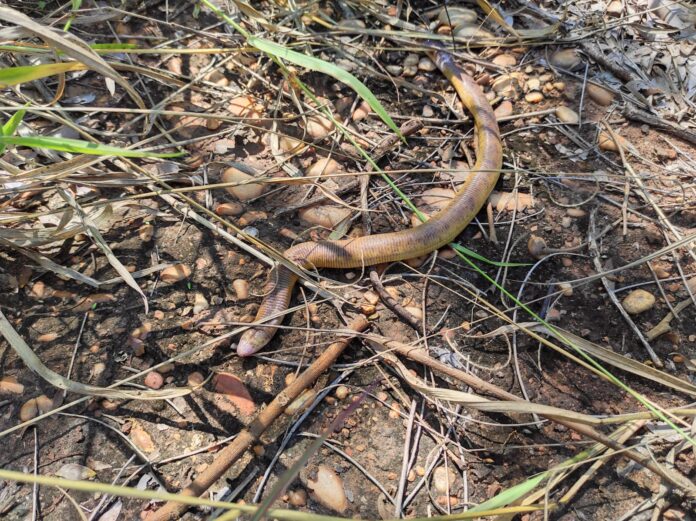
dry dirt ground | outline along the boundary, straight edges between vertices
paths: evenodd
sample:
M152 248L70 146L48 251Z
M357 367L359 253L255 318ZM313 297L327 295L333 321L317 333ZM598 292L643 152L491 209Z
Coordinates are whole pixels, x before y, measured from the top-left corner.
M73 463L94 470L94 480L152 489L180 490L210 464L219 449L275 397L301 365L314 358L336 336L330 332L344 324L335 307L306 289L296 292L294 303L305 306L286 319L286 327L260 356L242 360L234 354L235 338L211 344L211 340L254 317L269 266L155 196L114 205L114 214L98 226L119 261L135 272L162 263L181 263L191 268L190 276L178 282L163 282L156 272L137 279L149 302L147 314L137 293L121 282L99 292L41 269L15 250L3 248L0 310L48 368L81 382L103 387L197 346L208 345L160 370L166 388L181 387L216 372L235 375L244 385L225 395L212 380L196 392L166 401L89 399L1 439L0 468L51 475ZM583 76L552 71L545 58L554 48L529 46L484 51L479 58L486 63L502 52L513 56L523 84L507 95L514 109L501 121L506 167L496 191L524 193L518 212L502 206L483 213L460 235L460 243L486 258L524 264L500 268L475 261L484 271L554 324L632 359L652 364L651 358L597 279L558 296L558 284L597 274L596 261L605 269L625 265L667 245L657 214L625 172L620 154L596 146L600 121L607 121L625 140L626 157L654 201L685 237L696 228L694 173L696 148L687 142L621 116L619 95L606 107L583 95ZM354 341L314 390L327 393L305 420L283 416L263 440L211 488L215 498L258 502L349 403L357 406L272 505L317 513L335 514L309 492L320 464L336 472L349 502L342 515L370 520L395 516L379 487L392 496L404 485L404 516L419 517L448 511L460 511L577 454L592 442L557 423L495 413L486 414L430 399L412 389L363 342ZM372 332L406 343L418 341L427 329L430 354L444 362L470 371L505 390L535 402L593 415L613 415L642 409L628 394L524 334L479 338L504 324L466 293L471 286L504 311L513 303L467 264L445 252L421 261L378 268L385 286L404 307L423 311L421 332L414 331L380 301L371 305L363 295L373 289L367 272L322 270L328 288L344 298L342 314L368 313ZM447 168L474 155L470 124L453 113L454 92L438 71L421 70L408 80L421 91L368 77L367 83L399 123L421 117L425 127L379 161L417 205L424 190L453 186ZM224 63L225 55L133 56L134 62L165 70L186 81L200 75L207 81L165 103L168 109L229 115L229 103L242 88L262 102L265 117L283 119L276 131L292 133L300 128L294 103L275 89L283 80L275 67L249 52ZM220 181L220 171L233 160L274 177L286 176L274 158L268 132L226 122L211 131L201 119L163 117L164 126L186 125L173 134L190 152L170 177L176 187ZM552 519L618 519L661 491L657 476L618 457L605 464ZM639 286L657 297L652 308L631 318L644 335L676 305L689 297L678 269L693 277L696 265L685 249L679 249L609 277L620 301ZM261 197L243 203L243 214L226 217L281 252L298 239L327 237L332 231L308 224L297 212L275 213L307 198L308 185L271 185ZM180 38L173 46L199 48L229 45L230 37L212 15L179 8L164 24L164 3L154 3L144 15L110 23L123 40L141 44ZM24 392L0 396L0 431L18 425L20 407L29 399L46 394L56 406L80 398L40 379L1 341L0 376L17 378ZM36 494L41 520L78 519L74 505L57 489L5 482L0 492L0 518L11 520L30 519ZM649 342L665 372L693 383L691 359L696 359L696 306L691 305L672 324L672 331ZM103 254L86 236L77 236L44 251L55 261L101 281L117 276ZM410 226L409 212L380 177L373 176L368 195L374 232ZM104 519L135 519L159 506L144 500L103 498L87 493L69 492L88 515L99 503ZM300 171L330 153L348 173L366 170L345 141L332 137L318 141L290 161ZM612 367L614 374L653 402L665 407L688 405L690 396ZM355 97L351 90L321 75L297 69L301 79L333 104L338 115L350 114ZM65 97L96 93L93 106L119 106L95 74L69 80ZM63 186L104 200L146 192L146 186L103 186L67 181ZM16 211L43 213L61 201L51 187L10 201ZM662 460L676 442L672 435L659 436L644 428L631 440ZM369 148L389 133L374 114L351 125ZM563 82L562 88L549 89L540 103L525 102L525 84L546 74L546 83ZM192 198L211 210L236 200L222 189L190 192ZM94 113L85 125L104 130L121 128L133 114ZM467 390L459 383L404 359L407 366L431 385ZM575 250L549 256L537 265L528 248L530 234L545 240L549 248ZM668 493L665 519L690 519L690 503ZM563 103L582 114L582 126L561 124L552 110ZM487 92L502 70L478 65L471 70ZM673 467L694 479L694 452L678 452ZM443 494L433 477L433 468L453 468L456 477ZM177 88L143 80L155 103ZM376 54L383 64L402 64L408 53L397 49ZM360 212L351 210L351 223L338 234L361 234ZM103 162L99 174L116 176L123 164L116 160ZM360 207L359 187L340 195L353 210ZM76 27L77 34L90 41L106 26ZM232 286L235 280L247 280L250 294L242 299ZM211 510L195 509L184 519L210 519ZM334 190L351 177L322 181L325 190ZM585 242L608 226L593 251ZM591 77L602 68L583 56ZM351 36L351 45L368 45L371 39ZM489 216L494 218L497 243L490 239ZM82 298L106 292L93 306ZM578 475L559 486L563 494ZM519 519L543 519L540 512ZM518 310L517 321L530 320Z

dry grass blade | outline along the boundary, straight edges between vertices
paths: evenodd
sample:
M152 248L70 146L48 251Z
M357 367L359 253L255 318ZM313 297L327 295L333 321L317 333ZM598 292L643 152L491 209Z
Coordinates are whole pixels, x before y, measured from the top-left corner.
M19 11L7 6L0 6L0 18L6 22L15 24L26 30L30 34L39 37L48 45L55 49L62 51L67 55L117 83L122 86L133 100L140 108L145 109L146 105L141 97L128 81L119 74L85 43L72 35L63 35L55 29L45 27Z
M72 195L66 190L60 189L59 192L61 196L76 212L80 217L85 227L85 231L92 239L102 251L111 265L129 286L139 293L143 300L145 313L148 313L148 299L140 287L131 274L127 269L115 255L102 236L98 228L79 205Z
M31 370L50 384L62 390L93 396L99 396L114 399L130 399L153 400L169 399L190 394L195 389L191 388L182 388L159 390L151 390L135 391L119 389L110 389L84 384L70 380L47 368L15 330L2 312L0 310L0 332L8 342L14 351Z

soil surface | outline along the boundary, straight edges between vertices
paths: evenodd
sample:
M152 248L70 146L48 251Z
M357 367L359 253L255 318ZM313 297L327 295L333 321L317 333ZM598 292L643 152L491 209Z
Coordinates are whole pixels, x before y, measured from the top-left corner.
M294 311L269 346L256 357L236 357L236 338L225 334L254 320L264 289L269 263L231 242L240 228L280 252L299 241L364 235L359 186L341 190L368 169L354 146L336 132L316 140L302 133L305 126L298 108L308 103L269 60L254 52L132 55L133 63L169 74L180 85L124 72L135 86L166 110L219 115L219 120L166 115L157 120L188 156L164 161L135 159L135 163L178 189L222 182L222 171L239 163L256 177L286 180L329 155L347 175L306 183L268 182L259 196L242 202L222 188L190 190L175 195L134 197L158 186L118 158L18 195L2 195L4 211L43 214L66 205L60 189L74 194L97 225L105 244L136 279L148 302L121 280L95 289L47 269L16 249L1 247L0 311L47 368L76 382L105 387L159 364L155 378L139 378L120 388L173 390L205 382L201 388L164 400L105 398L62 391L30 369L5 340L0 342L0 376L22 383L23 390L0 395L0 431L19 425L21 407L32 398L47 395L53 407L75 403L29 426L3 435L0 468L177 493L205 470L225 445L332 341L351 315L366 314L371 333L423 348L437 361L471 373L528 401L582 414L608 416L646 410L627 392L521 331L488 335L509 323L501 315L520 323L534 320L513 302L513 295L548 322L624 357L693 384L696 359L696 305L686 305L666 333L649 340L652 356L616 305L640 287L656 298L653 306L629 317L643 337L689 294L683 280L696 274L696 263L685 248L674 249L635 267L569 286L563 285L640 260L676 240L666 221L683 237L696 231L694 173L696 146L653 127L623 118L620 105L632 102L624 88L604 107L582 92L585 63L592 79L603 68L583 55L579 74L552 69L546 58L556 47L532 46L483 49L460 59L498 108L509 100L513 112L500 120L506 162L495 192L517 195L518 204L493 204L463 231L457 242L500 267L473 258L476 269L447 248L421 259L376 268L388 293L421 324L417 332L377 296L366 270L320 270L321 286L338 297L330 302L303 286L294 293ZM417 391L365 341L357 339L313 386L310 414L282 415L256 444L210 490L211 498L254 503L275 495L272 507L364 519L394 518L396 496L405 518L460 512L590 448L594 441L556 422L526 414L485 413ZM389 149L378 162L407 196L426 211L423 193L436 187L452 189L476 154L470 116L462 114L453 89L439 71L425 67L393 84L368 70L403 64L409 53L388 45L373 54L369 69L354 68L399 124L420 118L424 128ZM691 519L692 502L662 488L658 476L623 457L607 459L549 519L649 519L658 496L664 519ZM242 45L211 13L156 2L135 16L74 28L76 35L91 42L112 31L123 42L198 50ZM38 519L77 520L76 505L94 519L140 519L162 503L69 491L74 503L57 488L0 482L0 518L12 520ZM371 151L391 134L375 113L350 120L361 102L349 87L299 66L292 71L342 118L346 118L359 144ZM102 282L119 276L96 239L85 232L34 249L55 263ZM694 453L662 422L646 422L625 444L694 480ZM371 234L411 227L411 212L380 176L372 175L367 193ZM691 398L662 381L650 380L602 362L615 376L651 402L665 408L688 406ZM92 72L67 79L66 99L92 94L91 106L123 108L134 106L122 91L111 97L102 77ZM101 131L138 135L144 125L135 112L95 112L79 124ZM339 192L321 204L348 209L347 218L329 227L310 222L296 207L309 198ZM410 372L428 385L489 395L398 355ZM338 477L330 498L346 494L346 507L337 512L312 490L323 465ZM514 57L517 86L501 95L492 88L505 69L487 64L502 53ZM336 60L335 45L365 49L377 42L372 35L331 35L332 46L316 56ZM604 124L624 138L625 157L597 145ZM201 223L223 226L203 209L220 213L223 202L235 208L226 236ZM549 495L555 505L589 468L586 464L564 479ZM241 94L251 94L259 105L257 119L230 108ZM301 137L309 144L289 157L272 133ZM564 104L582 116L581 125L564 125L553 110ZM540 102L529 102L529 83L540 79L549 86ZM281 491L273 489L281 476L303 457L309 457ZM181 280L167 281L161 264L189 267ZM212 519L213 509L191 509L182 519ZM546 243L548 255L532 256L529 239ZM329 436L317 453L307 454L319 434ZM50 164L50 158L35 153L25 164ZM441 468L452 469L452 481L442 490ZM10 226L24 231L40 226L37 220ZM111 200L104 218L95 219L104 208L89 204ZM518 519L544 519L543 511L518 515ZM27 121L37 129L48 121L34 116ZM608 436L621 424L595 427ZM155 127L156 144L171 144ZM366 16L367 27L383 27L374 17ZM41 90L34 86L24 92L41 99ZM314 44L325 30L314 24ZM649 514L629 514L641 503ZM42 226L57 226L56 214Z

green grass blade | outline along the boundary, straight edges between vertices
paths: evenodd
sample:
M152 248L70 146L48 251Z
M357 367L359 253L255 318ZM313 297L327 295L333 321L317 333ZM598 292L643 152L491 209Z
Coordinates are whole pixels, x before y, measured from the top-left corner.
M58 151L82 154L105 156L132 157L142 158L146 157L153 158L169 158L182 156L184 152L168 153L157 153L140 150L133 150L116 147L80 140L64 138L40 136L28 137L6 136L0 136L0 145L7 145L9 144L34 148L45 148Z
M19 125L22 121L26 111L25 109L20 109L12 115L8 122L4 124L0 130L0 134L3 136L12 136L16 131ZM0 154L4 153L6 146L4 145L0 145Z
M249 44L265 53L308 69L326 74L350 87L363 99L369 104L372 109L399 137L403 139L397 126L379 101L370 90L360 80L350 73L333 64L320 59L297 52L275 43L255 36L251 36L246 40Z
M27 66L9 67L0 69L0 88L4 88L28 82L66 72L87 69L84 64L77 62L60 62L31 66Z
M372 92L357 78L348 72L329 62L291 50L274 42L261 38L252 35L208 0L202 0L203 4L238 31L246 40L248 44L277 59L285 60L299 66L328 75L349 86L362 98L369 104L372 109L397 136L404 140L398 127Z

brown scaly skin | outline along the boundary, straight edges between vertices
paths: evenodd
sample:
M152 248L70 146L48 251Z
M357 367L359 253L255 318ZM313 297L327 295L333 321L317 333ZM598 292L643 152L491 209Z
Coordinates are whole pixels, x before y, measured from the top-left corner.
M450 204L420 226L400 231L337 241L307 242L295 245L285 252L285 257L306 269L323 268L353 268L398 261L427 254L453 241L470 222L483 206L497 182L502 162L502 147L497 123L492 108L478 85L456 65L451 55L437 48L429 53L441 71L454 86L464 106L473 115L478 139L477 158L474 167ZM257 321L288 309L297 276L282 264L272 269L265 287L265 297L256 317ZM236 352L241 356L249 356L260 350L271 340L277 328L264 326L249 329L241 336ZM282 316L264 324L278 326L282 321Z

